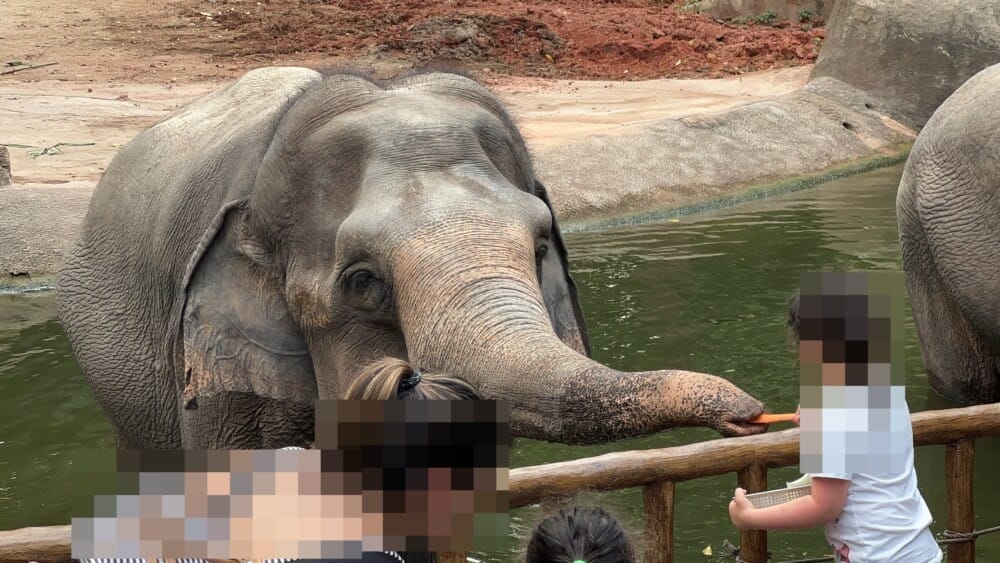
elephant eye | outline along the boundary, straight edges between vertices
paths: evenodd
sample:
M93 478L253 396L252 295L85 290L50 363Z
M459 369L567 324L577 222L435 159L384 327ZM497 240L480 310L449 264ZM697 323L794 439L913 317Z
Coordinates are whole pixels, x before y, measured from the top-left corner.
M547 254L548 250L548 245L543 243L536 248L535 253L536 263L540 263L544 259Z
M350 289L355 292L359 292L367 290L375 280L374 276L370 272L362 270L351 275L349 279Z
M543 277L542 267L543 261L548 251L548 246L543 243L538 246L535 250L536 272L536 276L540 285Z
M352 305L358 308L368 310L375 310L381 307L387 294L387 287L384 281L367 269L358 269L348 275L345 281L345 291Z

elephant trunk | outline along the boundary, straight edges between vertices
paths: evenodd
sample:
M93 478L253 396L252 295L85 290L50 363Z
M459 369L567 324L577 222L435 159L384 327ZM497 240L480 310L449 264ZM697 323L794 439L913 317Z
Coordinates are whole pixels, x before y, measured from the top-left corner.
M728 436L762 432L766 427L745 422L764 410L758 401L722 378L694 372L668 370L651 372L625 373L610 369L574 351L557 337L547 315L530 254L535 245L527 233L510 232L513 228L495 224L486 226L478 244L443 252L431 241L421 240L400 249L394 262L398 280L407 280L398 285L397 303L411 361L422 367L442 369L468 379L484 398L505 398L511 402L512 433L517 436L566 443L598 443L645 435L675 426L709 426ZM508 228L506 235L497 232Z

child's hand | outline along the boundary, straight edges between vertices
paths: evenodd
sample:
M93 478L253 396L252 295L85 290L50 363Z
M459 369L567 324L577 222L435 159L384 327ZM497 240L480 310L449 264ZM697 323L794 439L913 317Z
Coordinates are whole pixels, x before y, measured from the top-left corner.
M800 426L800 406L797 406L797 407L794 419L791 421L793 422L798 426Z
M749 520L750 513L755 509L752 504L746 497L746 491L742 488L736 488L733 499L729 505L729 513L732 521L735 527L740 530L752 529Z

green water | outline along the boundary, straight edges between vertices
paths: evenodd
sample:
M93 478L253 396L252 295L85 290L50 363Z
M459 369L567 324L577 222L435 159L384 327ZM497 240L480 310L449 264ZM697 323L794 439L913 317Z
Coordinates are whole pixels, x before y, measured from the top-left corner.
M803 270L899 269L894 201L901 165L828 183L813 189L672 222L568 235L567 242L589 325L595 358L618 369L635 371L671 367L724 375L757 397L764 398L773 412L786 412L797 405L798 375L796 352L787 344L784 324L785 305ZM52 293L0 296L0 529L68 523L67 459L74 448L111 447L110 430L94 402L55 319ZM677 562L718 561L723 538L737 544L739 536L728 520L727 505L737 481L734 474L678 484L675 533ZM712 430L688 429L599 446L581 448L518 439L512 454L513 467L578 458L620 450L664 447L717 438ZM1000 490L987 482L992 468L1000 463L1000 439L977 442L977 529L1000 524ZM934 532L943 531L946 512L942 447L919 447L916 460L921 489L935 517ZM927 389L911 321L907 352L908 400L912 412L952 406ZM827 553L820 531L770 533L769 544L775 562ZM640 489L609 493L588 493L579 500L611 508L638 537L643 527ZM512 513L512 537L524 539L542 514L538 508L524 508ZM976 543L979 560L1000 560L1000 535L986 535ZM475 555L484 562L513 560L523 547L523 539L512 540L509 552ZM799 476L797 467L769 471L769 485L773 488ZM710 545L716 555L706 558L701 551Z

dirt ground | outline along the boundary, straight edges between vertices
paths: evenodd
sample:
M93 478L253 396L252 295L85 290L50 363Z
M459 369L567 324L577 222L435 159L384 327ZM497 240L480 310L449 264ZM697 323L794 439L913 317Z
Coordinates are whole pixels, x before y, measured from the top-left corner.
M266 65L301 65L320 68L350 64L387 77L426 63L447 62L473 73L503 96L534 145L569 137L623 129L655 119L722 109L751 100L783 94L803 84L823 34L821 21L769 25L720 23L706 15L683 12L683 0L475 0L464 2L449 0L74 0L5 0L0 3L0 70L9 62L58 63L0 76L0 143L10 146L15 183L59 184L97 179L114 153L133 136L182 105L253 68ZM28 157L32 152L59 144L60 154Z
M117 150L144 129L156 123L181 106L217 87L215 82L178 83L169 85L124 82L86 83L52 80L20 82L0 80L0 142L10 147L14 185L94 185ZM747 74L723 79L657 80L632 82L525 80L493 86L509 107L532 149L541 149L550 144L598 133L626 134L653 120L719 110L791 92L805 82L808 69L800 67ZM33 152L59 143L74 143L55 148L60 152L32 157Z
M73 81L164 83L208 81L234 77L249 68L270 64L307 64L311 66L336 66L349 62L388 75L425 63L447 61L490 81L509 76L625 80L676 77L716 77L810 63L815 58L824 33L821 21L734 24L683 11L684 0L379 0L141 0L66 1L6 0L0 6L0 61L59 62L56 66L29 71L31 76Z

